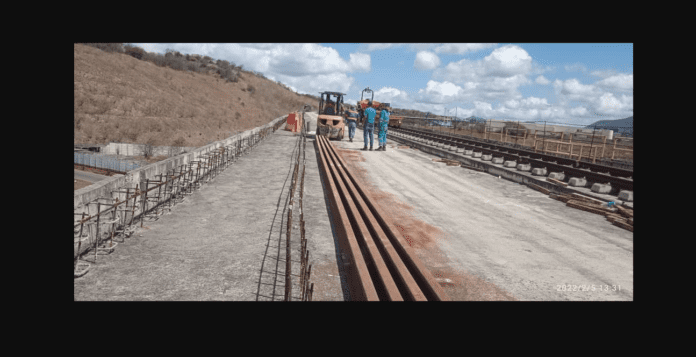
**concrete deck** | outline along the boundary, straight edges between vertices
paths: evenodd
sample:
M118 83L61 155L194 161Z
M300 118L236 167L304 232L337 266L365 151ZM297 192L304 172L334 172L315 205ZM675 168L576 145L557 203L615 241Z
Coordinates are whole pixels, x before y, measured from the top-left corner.
M74 170L74 179L79 179L90 182L94 183L109 178L109 176L102 175L90 172L79 170Z
M435 275L453 300L633 300L633 233L613 225L601 216L572 208L526 186L487 174L431 161L436 156L417 150L396 148L397 141L388 140L387 152L363 151L363 130L357 129L354 142L334 142L350 166L372 190L374 202L390 213L393 222L411 242L419 256Z
M148 222L131 237L119 245L111 255L99 256L86 275L74 281L75 300L185 300L282 301L284 293L286 204L292 179L292 151L296 142L297 135L286 131L282 128L261 142L246 156L242 157L214 179L156 221ZM310 263L312 267L310 282L315 283L313 301L345 299L338 268L335 244L313 143L309 140L306 147L307 161L303 204ZM293 299L299 299L299 236L293 236ZM95 256L88 254L83 259L93 261ZM299 222L299 215L294 215L293 222Z

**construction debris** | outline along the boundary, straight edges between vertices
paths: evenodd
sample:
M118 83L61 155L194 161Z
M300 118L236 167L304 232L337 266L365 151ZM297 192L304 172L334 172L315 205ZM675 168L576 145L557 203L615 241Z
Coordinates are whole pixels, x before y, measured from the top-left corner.
M620 227L630 231L633 232L633 226L630 224L625 223L621 221L615 221L611 224L613 224Z
M550 191L542 187L535 184L529 183L526 184L526 185L538 191L548 195L549 193L550 195Z
M633 210L625 208L621 206L616 206L619 213L623 216L627 218L633 218Z
M569 185L561 181L551 178L547 178L546 180L548 181L564 187L566 187Z
M447 166L463 166L459 161L447 159L433 159L433 161L438 162L443 162L447 164Z

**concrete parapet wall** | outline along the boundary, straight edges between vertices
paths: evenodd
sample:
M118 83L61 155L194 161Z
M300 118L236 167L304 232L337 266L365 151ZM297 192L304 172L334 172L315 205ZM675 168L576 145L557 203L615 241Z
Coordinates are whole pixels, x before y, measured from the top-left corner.
M77 213L87 212L86 207L88 203L100 198L112 199L112 192L127 185L133 188L133 184L139 184L141 189L144 189L146 179L155 180L156 175L162 174L166 174L168 170L174 169L187 164L192 161L198 160L202 155L210 152L218 148L230 145L258 133L262 130L271 127L280 121L285 120L288 115L284 115L271 121L267 124L235 135L225 139L191 150L191 152L172 157L168 159L153 163L128 172L126 175L117 175L103 180L81 189L74 191L74 212ZM79 216L75 216L75 220L79 220Z
M101 153L114 155L137 156L142 155L143 144L117 143L112 142L102 148ZM160 146L153 146L153 156L168 156L171 151L177 153L186 151L189 152L196 149L196 147L182 147Z

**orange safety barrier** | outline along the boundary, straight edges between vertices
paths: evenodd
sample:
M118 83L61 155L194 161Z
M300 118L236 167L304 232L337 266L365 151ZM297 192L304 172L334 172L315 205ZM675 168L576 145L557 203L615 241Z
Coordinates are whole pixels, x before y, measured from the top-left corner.
M299 132L301 129L303 120L302 113L295 112L289 114L287 119L286 122L285 130L295 132Z

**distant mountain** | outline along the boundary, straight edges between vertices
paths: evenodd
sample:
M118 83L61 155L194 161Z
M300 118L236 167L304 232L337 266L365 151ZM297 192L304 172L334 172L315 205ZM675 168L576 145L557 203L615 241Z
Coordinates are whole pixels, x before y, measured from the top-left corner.
M626 118L622 119L610 120L600 120L585 127L591 129L593 128L611 130L625 136L633 136L633 116Z

